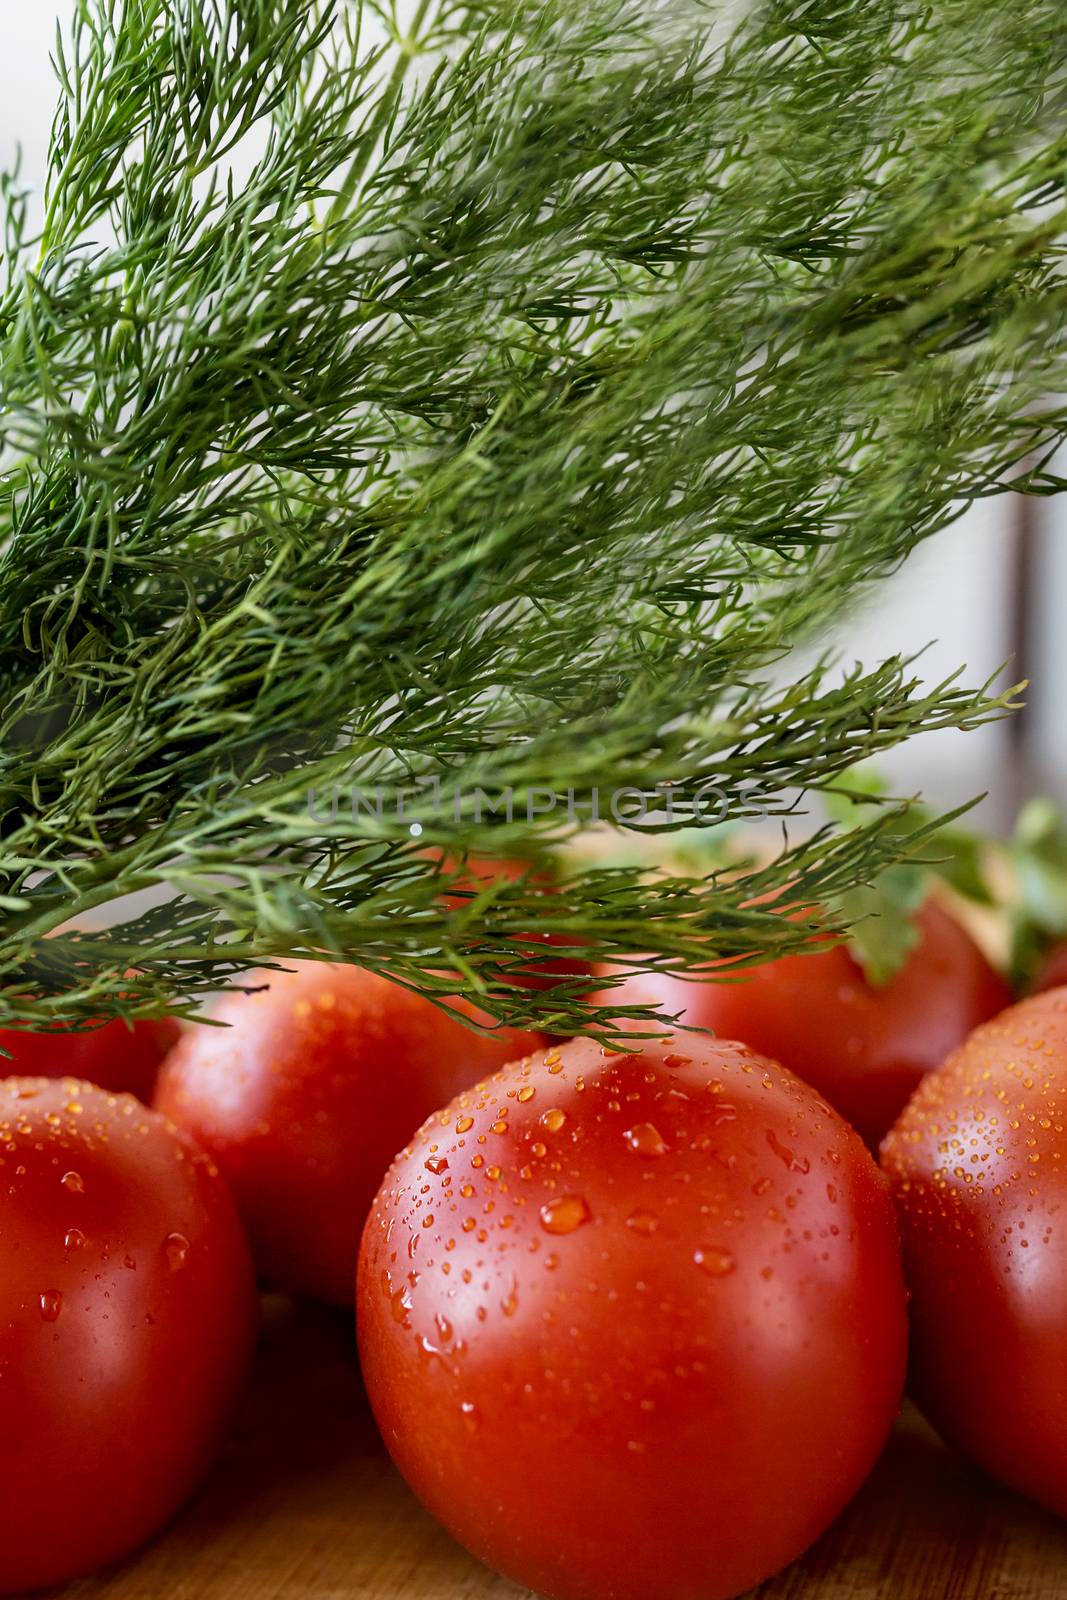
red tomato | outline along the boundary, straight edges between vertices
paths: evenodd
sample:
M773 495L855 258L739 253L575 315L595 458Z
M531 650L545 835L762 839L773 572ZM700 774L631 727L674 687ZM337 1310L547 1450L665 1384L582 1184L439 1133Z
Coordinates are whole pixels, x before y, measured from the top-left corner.
M75 1080L12 1078L0 1082L0 1344L3 1444L0 1454L0 1592L11 1593L67 1580L123 1555L153 1533L180 1505L209 1465L229 1422L251 1360L257 1316L251 1260L233 1203L216 1169L182 1134L128 1096L115 1097Z
M966 930L935 901L927 901L917 914L922 939L900 971L882 987L873 986L845 945L775 960L729 982L692 982L656 973L634 974L622 987L593 997L597 1004L610 1006L613 1001L656 1004L666 1015L684 1015L685 1022L728 1038L738 1038L788 1067L828 1099L874 1148L924 1076L976 1027L1011 1003L1009 989Z
M753 1585L800 1554L848 1502L877 1457L897 1410L905 1370L906 1314L895 1222L882 1178L859 1138L800 1081L740 1045L691 1037L620 1058L583 1039L509 1066L429 1119L386 1176L363 1236L358 1295L359 1344L368 1393L383 1435L402 1473L435 1515L468 1548L511 1579L558 1600L722 1600Z
M1067 988L1025 1000L978 1030L920 1089L883 1145L883 1158L900 1210L912 1304L913 1383L918 1400L939 1430L993 1475L1067 1516L1067 1270L1067 1234L1062 1223L1067 1205Z
M167 1017L156 1020L139 1020L129 1026L119 1018L89 1032L31 1032L14 1029L0 1029L0 1047L8 1053L8 1059L0 1058L0 1073L53 1077L68 1076L88 1081L114 1093L130 1092L146 1103L151 1101L159 1065L181 1035L177 1020Z
M223 997L212 1016L228 1026L189 1029L161 1072L156 1105L186 1127L214 1155L232 1187L248 1227L258 1265L265 1276L280 1286L342 1304L352 1304L359 1235L373 1196L393 1155L428 1113L484 1073L540 1044L539 1036L506 1028L489 1036L473 1032L422 997L359 967L310 961L294 963L292 972L255 974L269 989Z
M1037 993L1067 985L1067 939L1052 945L1040 962L1031 987L1032 992Z
M592 970L589 962L573 954L555 957L539 956L514 974L513 981L521 987L541 991L553 988L564 979L590 977ZM460 884L474 894L487 882L502 878L508 881L514 881L530 870L530 863L514 859L467 856L464 865L469 876L465 883L461 877ZM567 935L557 932L533 931L522 936L534 952L572 945L574 941ZM535 872L532 878L538 889L549 897L553 891L552 879ZM467 896L449 895L444 899L452 907L463 905Z

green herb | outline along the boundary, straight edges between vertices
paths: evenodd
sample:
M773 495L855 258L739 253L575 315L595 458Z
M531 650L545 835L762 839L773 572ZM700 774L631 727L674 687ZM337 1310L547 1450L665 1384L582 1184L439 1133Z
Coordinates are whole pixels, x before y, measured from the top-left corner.
M569 936L594 956L647 951L667 962L800 948L810 929L777 913L856 888L902 851L893 810L848 833L822 833L745 878L647 879L636 869L584 873L547 896L528 878L447 908L427 844L530 854L569 826L559 807L532 826L435 818L427 796L405 816L317 818L307 799L341 785L513 789L519 816L546 791L718 785L728 820L751 812L755 790L777 811L919 729L979 724L1010 702L951 682L924 690L906 662L789 671L792 644L824 632L846 599L977 499L1008 484L1041 494L1060 486L1046 464L1064 429L1064 367L1062 250L1067 36L1057 2L778 0L732 16L686 0L460 4L426 0L404 16L365 0L79 0L55 54L61 90L41 231L34 231L16 175L5 179L4 283L0 295L0 817L0 1016L38 1024L179 1007L258 962L301 952L348 956L437 995L463 988L499 1019L582 1023L577 993L535 994L508 984L531 926ZM107 908L110 931L47 938L66 918ZM116 902L135 890L170 891L169 904L125 918ZM773 913L750 902L788 884Z

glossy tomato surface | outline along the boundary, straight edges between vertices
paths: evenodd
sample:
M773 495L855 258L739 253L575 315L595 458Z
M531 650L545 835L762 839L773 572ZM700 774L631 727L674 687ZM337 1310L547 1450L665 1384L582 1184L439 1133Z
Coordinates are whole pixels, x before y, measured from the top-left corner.
M247 1224L260 1271L274 1284L342 1304L352 1304L358 1241L371 1200L393 1156L427 1114L484 1073L540 1044L539 1036L508 1029L480 1035L445 1014L431 1002L361 968L310 961L295 963L292 972L252 974L250 982L270 985L259 992L227 995L211 1014L228 1027L191 1026L161 1072L155 1104L183 1125L213 1154L230 1183Z
M592 1041L578 1041L509 1066L429 1120L391 1168L368 1221L361 1250L357 1324L365 1381L384 1438L404 1476L436 1516L473 1552L512 1579L556 1600L712 1600L738 1594L794 1558L825 1528L862 1482L883 1444L897 1408L904 1375L906 1318L895 1221L882 1177L859 1138L799 1081L740 1045L680 1036L627 1057L607 1056Z
M1067 1136L1067 988L1023 1001L976 1031L939 1071L929 1076L884 1143L883 1159L899 1209L912 1302L912 1370L916 1397L938 1429L996 1477L1067 1516Z
M149 1536L176 1510L209 1466L233 1413L250 1361L258 1316L251 1261L235 1207L216 1168L181 1134L129 1096L111 1096L75 1080L11 1078L0 1081L0 1389L3 1423L0 1456L0 1592L13 1593L71 1578L123 1555Z
M789 1068L821 1093L875 1148L925 1074L937 1066L978 1025L1010 1004L1010 990L967 931L935 901L927 901L917 914L921 940L900 971L880 988L871 984L850 951L842 945L773 961L734 981L696 983L661 974L634 974L621 987L595 995L596 1003L650 1003L690 1025L710 1029L720 1037L740 1039Z
M87 1032L31 1032L15 1029L0 1029L0 1047L7 1055L0 1058L0 1075L61 1077L68 1076L91 1082L114 1093L130 1093L146 1103L150 1102L161 1062L180 1037L180 1028L174 1018L140 1020L129 1026L120 1018Z

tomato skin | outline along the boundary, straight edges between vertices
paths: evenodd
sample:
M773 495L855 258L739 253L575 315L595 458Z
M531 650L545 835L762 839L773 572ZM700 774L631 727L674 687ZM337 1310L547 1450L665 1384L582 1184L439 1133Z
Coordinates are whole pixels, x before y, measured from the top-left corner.
M0 1082L0 1372L4 1399L0 1483L4 1535L0 1541L0 1593L14 1593L70 1579L124 1555L154 1532L181 1504L210 1464L228 1425L250 1364L258 1316L250 1254L231 1198L215 1168L183 1135L128 1096L112 1096L77 1080L12 1078Z
M719 1600L738 1594L799 1555L846 1503L875 1461L896 1413L904 1377L906 1318L895 1221L882 1177L858 1137L797 1080L742 1046L688 1036L621 1058L584 1039L509 1066L429 1119L386 1177L363 1235L357 1300L359 1345L368 1394L388 1448L414 1491L461 1542L507 1577L556 1600Z
M735 981L694 983L659 973L634 974L622 987L593 996L598 1004L611 1005L613 1000L656 1004L664 1013L727 1038L742 1039L754 1049L782 1063L827 1098L874 1150L921 1080L978 1025L1011 1004L1010 990L967 931L937 903L929 899L916 913L922 939L901 970L882 987L874 987L845 945L834 945L818 953L784 957L758 967Z
M138 1020L129 1026L120 1018L88 1032L33 1032L17 1029L0 1029L0 1047L8 1053L8 1059L0 1058L0 1073L7 1075L70 1077L87 1081L113 1093L131 1093L147 1105L151 1100L160 1064L180 1038L180 1026L174 1018Z
M541 1043L539 1035L504 1028L490 1037L473 1032L422 997L359 967L309 961L292 963L293 971L253 974L249 981L270 984L265 991L225 995L211 1013L230 1027L191 1027L161 1072L155 1105L182 1125L216 1158L238 1201L262 1275L279 1286L343 1305L352 1305L359 1236L373 1196L392 1157L424 1117L481 1074Z
M981 1028L922 1086L884 1142L882 1159L900 1212L908 1280L912 1291L912 1383L916 1398L939 1431L995 1477L1067 1516L1067 1415L1061 1402L1067 1391L1067 1235L1062 1224L1067 1197L1067 988L1024 1000Z

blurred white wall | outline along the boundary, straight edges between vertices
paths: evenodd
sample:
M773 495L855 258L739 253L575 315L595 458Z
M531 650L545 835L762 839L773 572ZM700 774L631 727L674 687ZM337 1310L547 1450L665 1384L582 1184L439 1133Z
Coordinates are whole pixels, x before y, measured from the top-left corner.
M900 573L877 591L840 632L845 655L868 661L898 652L910 653L928 647L917 670L932 682L963 666L967 683L980 683L1000 667L1010 652L1014 505L1003 499L985 504L915 554ZM24 177L37 184L43 172L55 92L49 60L58 16L67 15L67 6L52 0L0 0L0 21L5 47L0 54L0 161L9 166L21 144ZM1013 808L1015 793L1030 780L1020 770L1018 750L1002 724L965 735L951 733L926 736L899 750L889 766L896 787L902 790L923 789L935 802L951 803L989 789L996 798L987 812L994 821ZM1037 542L1042 568L1034 590L1038 634L1030 724L1034 737L1034 764L1041 776L1067 789L1067 750L1060 748L1059 687L1067 683L1067 640L1059 616L1067 596L1067 540L1042 531ZM1038 504L1046 525L1061 523L1067 536L1067 504Z

